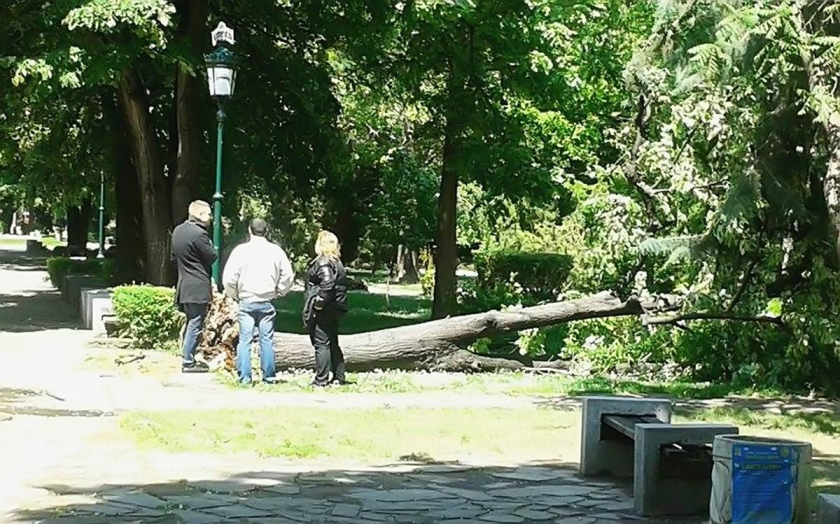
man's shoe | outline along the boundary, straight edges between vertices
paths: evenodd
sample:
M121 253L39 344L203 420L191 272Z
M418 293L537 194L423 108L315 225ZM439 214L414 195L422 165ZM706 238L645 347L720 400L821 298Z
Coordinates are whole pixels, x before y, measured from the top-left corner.
M331 383L334 384L341 386L346 386L351 385L356 383L346 379L333 379Z
M262 381L264 384L273 385L279 384L280 380L276 377L266 377L268 378L263 378Z
M329 383L312 381L309 386L316 388L325 388L329 386L330 385Z
M199 363L191 365L182 365L182 370L181 368L182 373L208 373L210 369L206 365Z

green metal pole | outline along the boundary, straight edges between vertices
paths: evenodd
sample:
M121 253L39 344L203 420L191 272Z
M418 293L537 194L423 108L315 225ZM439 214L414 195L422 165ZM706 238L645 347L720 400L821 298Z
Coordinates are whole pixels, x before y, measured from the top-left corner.
M101 259L104 258L104 187L104 172L100 172L100 191L99 214L99 237L98 235L99 248L97 258Z
M221 215L222 205L221 201L223 196L221 192L222 186L222 163L223 141L223 132L225 116L223 105L220 101L217 113L217 154L216 177L216 189L213 197L214 203L213 242L217 252L217 258L213 265L212 272L213 277L216 287L220 286L220 270L221 250L222 232Z

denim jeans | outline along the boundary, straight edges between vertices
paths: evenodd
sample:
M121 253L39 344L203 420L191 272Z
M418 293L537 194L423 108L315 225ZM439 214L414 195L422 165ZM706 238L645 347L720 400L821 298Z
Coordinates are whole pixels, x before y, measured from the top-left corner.
M259 335L260 357L263 380L270 379L276 377L275 366L275 356L273 344L274 324L276 314L274 306L269 302L244 302L239 304L239 323L240 331L237 352L237 366L239 373L239 379L241 383L250 383L252 378L251 367L251 345L255 328L257 328Z
M208 304L187 303L182 305L182 309L186 315L186 324L183 342L182 355L182 366L187 367L191 367L195 365L195 352L202 333L204 320L208 310Z

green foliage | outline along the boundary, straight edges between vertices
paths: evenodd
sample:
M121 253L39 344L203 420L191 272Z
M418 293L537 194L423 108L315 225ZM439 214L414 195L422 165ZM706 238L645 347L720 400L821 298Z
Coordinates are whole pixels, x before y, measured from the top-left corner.
M175 349L184 317L176 308L174 302L174 292L172 288L130 285L114 288L112 300L122 335L131 339L133 345L138 348L171 350Z
M510 287L516 290L527 303L556 299L567 280L572 266L572 259L569 255L553 253L532 253L501 250L499 251L484 251L476 254L475 263L478 274L478 290L489 292Z
M47 269L51 283L55 288L60 288L63 283L64 277L69 274L98 276L102 279L103 283L108 284L113 280L115 265L114 261L110 259L94 259L76 260L66 257L52 257L47 260Z

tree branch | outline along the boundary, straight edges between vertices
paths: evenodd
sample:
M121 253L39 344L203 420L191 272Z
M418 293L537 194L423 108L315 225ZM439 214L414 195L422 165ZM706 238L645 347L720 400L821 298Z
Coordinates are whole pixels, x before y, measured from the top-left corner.
M761 259L761 250L764 237L764 229L763 225L759 234L757 245L756 252L741 280L739 288L726 309L726 313L731 313L743 296L747 289L752 279L752 274L756 266Z
M726 312L699 312L697 313L688 313L679 315L655 317L649 318L644 323L648 325L671 325L678 326L682 322L698 320L714 320L725 321L748 322L769 323L787 329L788 326L778 317L766 315L759 315L755 316L734 314Z

